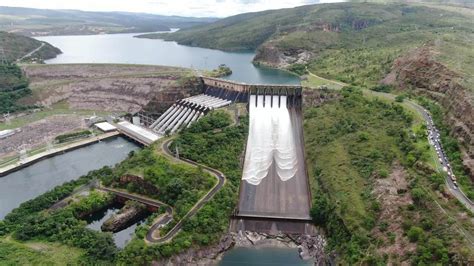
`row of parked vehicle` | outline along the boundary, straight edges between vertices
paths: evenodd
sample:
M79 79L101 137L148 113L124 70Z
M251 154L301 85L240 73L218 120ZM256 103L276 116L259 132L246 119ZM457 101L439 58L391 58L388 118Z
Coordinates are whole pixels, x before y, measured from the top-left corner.
M453 184L453 188L456 189L458 188L456 177L453 172L442 146L440 139L440 135L438 130L434 125L431 115L425 110L426 113L428 117L428 135L430 143L435 147L436 152L438 156L439 161L443 168L443 171L447 173L448 176L451 180Z

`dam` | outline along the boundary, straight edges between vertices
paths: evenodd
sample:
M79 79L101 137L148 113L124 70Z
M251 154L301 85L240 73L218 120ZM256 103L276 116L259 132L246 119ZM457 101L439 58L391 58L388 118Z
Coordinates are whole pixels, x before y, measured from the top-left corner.
M311 234L315 232L310 216L311 198L304 154L304 145L302 127L302 87L298 85L276 85L239 83L215 78L201 77L201 94L178 100L165 111L152 123L147 127L159 135L166 135L175 133L189 126L210 111L235 103L246 103L249 114L249 130L242 167L242 176L239 189L239 200L231 218L230 231L237 232L245 230L272 234L282 233Z
M239 191L239 200L231 218L230 231L237 232L245 230L273 234L281 233L314 234L316 230L312 224L310 215L311 199L307 172L304 155L304 145L302 127L302 87L297 85L281 85L247 84L212 78L202 77L205 94L232 102L246 102L249 115L249 130L242 167L242 176Z

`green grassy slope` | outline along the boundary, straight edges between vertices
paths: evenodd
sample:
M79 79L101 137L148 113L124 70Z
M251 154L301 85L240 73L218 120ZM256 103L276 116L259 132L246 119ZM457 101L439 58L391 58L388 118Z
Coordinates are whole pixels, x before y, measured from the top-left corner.
M27 37L1 31L0 32L0 47L2 47L4 51L6 59L9 61L14 61L20 58L39 47L43 43L39 41L32 38ZM61 52L58 48L46 43L39 51L31 56L32 57L38 58L41 60L53 58Z
M472 248L458 232L458 226L464 228L468 235L474 233L472 225L467 217L464 224L458 224L450 215L464 211L456 203L456 199L450 199L441 195L444 183L443 177L436 174L430 168L429 148L424 131L412 118L400 105L365 98L360 91L343 89L343 98L317 107L307 107L304 112L305 121L304 126L306 157L312 192L314 198L312 215L316 223L326 228L329 241L329 250L337 249L342 264L393 264L397 265L405 263L431 265L436 263L453 264L472 258Z
M291 69L304 50L311 55L300 63L306 64L313 72L322 76L360 85L374 85L389 71L394 59L411 49L427 43L439 46L439 51L445 51L444 47L454 47L463 59L473 55L473 49L460 49L458 39L466 40L468 46L474 35L474 16L470 8L424 4L408 4L392 3L388 4L370 3L338 3L303 6L294 8L243 14L227 18L205 26L191 28L174 33L151 36L177 41L182 44L228 50L257 49L256 61L278 67ZM461 60L457 69L461 69L465 65L469 65L469 61ZM285 62L278 61L280 56L291 58Z

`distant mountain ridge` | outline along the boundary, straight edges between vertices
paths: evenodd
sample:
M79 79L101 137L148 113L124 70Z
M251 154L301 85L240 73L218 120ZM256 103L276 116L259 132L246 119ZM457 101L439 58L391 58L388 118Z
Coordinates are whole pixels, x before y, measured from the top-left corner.
M74 10L58 10L25 8L0 6L0 30L30 36L59 35L68 35L91 34L114 33L148 32L159 31L167 31L171 28L185 28L204 24L216 21L218 18L200 18L158 15L142 13L120 12L94 12Z

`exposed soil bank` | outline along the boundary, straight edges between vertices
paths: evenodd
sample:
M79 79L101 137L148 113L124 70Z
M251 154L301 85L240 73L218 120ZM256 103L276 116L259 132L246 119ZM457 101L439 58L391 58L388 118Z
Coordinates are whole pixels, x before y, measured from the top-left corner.
M157 66L103 64L64 64L59 65L25 65L23 69L30 81L33 92L32 96L22 99L22 103L39 105L47 107L59 102L66 102L70 109L112 111L137 112L151 101L156 100L167 107L177 100L197 93L198 85L193 83L192 79L185 80L181 79L190 73L187 69L182 68Z

